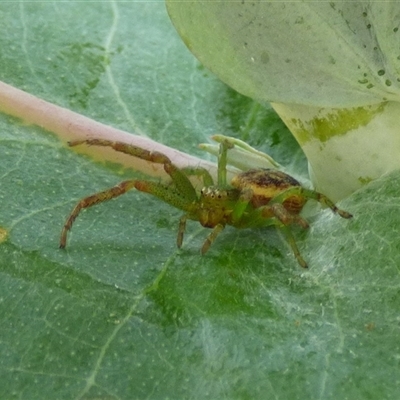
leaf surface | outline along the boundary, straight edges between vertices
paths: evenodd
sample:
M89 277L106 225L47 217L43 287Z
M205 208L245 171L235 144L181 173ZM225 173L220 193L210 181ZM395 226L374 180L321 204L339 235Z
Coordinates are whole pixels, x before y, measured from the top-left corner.
M235 90L260 101L305 105L319 107L337 107L341 108L361 106L399 99L399 87L397 77L399 72L398 31L399 5L395 2L357 1L347 2L321 2L251 1L232 2L228 1L209 2L200 0L179 2L166 0L169 14L180 35L188 47L206 67L210 69Z

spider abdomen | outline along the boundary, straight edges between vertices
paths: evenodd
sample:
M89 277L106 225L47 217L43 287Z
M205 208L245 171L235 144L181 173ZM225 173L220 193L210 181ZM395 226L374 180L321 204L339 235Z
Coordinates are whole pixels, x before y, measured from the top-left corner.
M282 193L286 190L295 187L301 187L301 184L295 179L287 174L277 170L259 168L261 169L252 169L237 175L231 181L232 186L240 190L251 189L253 193L251 204L256 208L266 205L276 196ZM301 211L306 201L303 195L291 195L283 201L283 206L290 212L297 214Z

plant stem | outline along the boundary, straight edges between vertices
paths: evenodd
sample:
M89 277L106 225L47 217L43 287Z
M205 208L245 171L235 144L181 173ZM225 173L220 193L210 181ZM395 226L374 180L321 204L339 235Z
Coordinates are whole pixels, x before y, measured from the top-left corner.
M36 125L57 135L63 143L82 139L95 138L105 139L127 143L149 150L161 152L169 157L174 164L181 168L190 166L195 167L200 166L209 170L212 175L216 175L216 164L203 160L156 142L146 137L136 135L111 127L69 110L45 101L30 94L0 81L0 112L7 114L20 119L26 124ZM79 152L89 154L98 160L114 162L122 165L127 168L131 168L151 176L167 177L162 166L155 164L121 153L116 153L112 148L80 146Z

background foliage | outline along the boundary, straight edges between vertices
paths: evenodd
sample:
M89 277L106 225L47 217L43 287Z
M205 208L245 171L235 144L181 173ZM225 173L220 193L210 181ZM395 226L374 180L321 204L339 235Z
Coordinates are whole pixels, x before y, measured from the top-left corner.
M0 397L29 399L118 398L277 399L397 398L400 392L399 367L399 241L398 237L400 177L396 173L378 180L340 204L356 216L352 221L344 221L325 210L310 219L312 226L308 232L295 231L301 251L310 266L309 272L300 269L281 235L269 229L239 231L228 228L204 258L198 252L206 233L199 225L190 223L182 250L174 248L180 212L136 191L85 212L77 220L66 252L58 249L59 233L65 218L79 198L116 184L127 172L100 166L66 148L51 134L1 114L0 119L0 288ZM169 22L162 2L132 3L100 2L0 3L0 80L100 121L133 132L140 133L190 153L201 154L195 146L216 132L234 135L267 152L306 181L306 163L295 142L271 110L233 92L201 67L185 48Z

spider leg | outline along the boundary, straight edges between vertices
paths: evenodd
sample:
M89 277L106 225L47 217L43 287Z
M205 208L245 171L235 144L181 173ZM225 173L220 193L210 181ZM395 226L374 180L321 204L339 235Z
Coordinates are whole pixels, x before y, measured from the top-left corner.
M253 190L251 189L245 189L241 191L239 198L235 204L234 208L233 208L231 217L233 226L234 225L240 221L248 205L252 198L253 194Z
M134 156L144 160L158 164L163 164L165 172L170 176L176 187L189 202L197 199L197 195L195 189L186 174L172 163L170 159L165 155L159 152L147 150L134 145L121 142L94 138L92 139L85 139L68 142L71 147L83 144L99 146L110 147L117 151Z
M302 228L307 229L309 226L308 222L297 214L290 213L284 206L282 203L275 203L270 206L265 207L270 207L272 212L277 219L275 224L284 234L288 243L293 251L294 255L301 267L308 268L307 264L301 255L294 237L289 226L294 223L295 223L302 227Z
M273 225L282 231L286 239L292 250L294 255L301 267L307 268L307 264L302 257L298 248L294 237L289 226L294 223L305 229L309 227L307 221L298 215L291 213L280 203L275 203L269 206L269 204L255 209L252 218L252 224L255 226L262 226Z
M201 254L204 255L209 249L209 248L211 245L215 240L219 233L221 233L225 227L225 225L221 224L217 224L213 229L204 242L202 247L201 250Z
M202 255L206 253L209 249L211 245L215 240L216 238L222 231L225 227L225 225L221 224L217 224L213 229L204 242L202 247L201 249L201 253ZM183 215L180 219L177 240L177 248L181 248L187 220L187 215Z
M181 169L182 172L187 176L194 176L202 179L203 184L205 187L210 186L214 186L214 181L211 175L207 169L200 167L186 167Z
M304 229L307 229L309 226L308 222L297 214L290 213L284 206L283 204L279 203L275 203L270 206L269 206L274 216L286 226L295 223L297 224Z
M223 140L220 144L219 152L218 157L218 186L223 187L227 186L227 154L228 150L234 147L234 144L230 142L227 140Z
M277 224L277 227L281 229L285 236L287 241L291 248L293 252L295 257L302 268L308 268L308 266L304 259L303 259L297 246L296 242L292 233L289 227L283 224Z
M154 152L126 143L104 139L93 138L91 139L86 139L71 141L67 143L72 147L83 144L99 146L110 147L117 151L137 157L148 161L160 164L171 163L169 158L163 154L158 152Z
M183 215L180 219L179 224L177 240L177 247L180 248L181 248L183 241L184 234L186 227L187 215Z
M303 194L303 195L307 197L315 200L328 207L334 212L341 216L343 218L344 218L348 219L353 217L354 216L350 213L346 211L339 209L328 197L323 194L316 191L310 190L311 189L302 188Z
M284 201L292 196L300 195L308 199L312 199L317 201L323 205L328 207L335 213L336 213L342 217L347 219L352 218L352 214L346 211L340 209L326 196L316 191L304 188L300 186L296 186L286 190L280 194L274 197L269 203L270 205L279 203L283 203Z
M134 188L140 191L149 193L175 207L185 211L191 213L198 199L196 191L185 172L174 165L167 156L159 152L146 150L131 144L103 139L94 138L69 142L69 146L75 146L83 144L110 147L117 151L154 163L163 165L165 171L171 178L173 184L166 184L142 180L131 180L125 181L109 189L87 197L78 202L67 219L62 229L60 241L60 248L65 248L67 241L67 235L79 213L83 209L119 196ZM194 170L193 174L203 177L204 182L208 183L213 180L207 170L200 169ZM182 218L180 224L180 228L177 239L178 247L182 244L186 221Z
M101 192L86 197L79 201L70 214L67 219L61 233L59 248L65 248L67 240L67 235L75 220L78 216L81 210L109 200L119 196L134 188L140 191L148 193L179 209L190 212L192 204L190 201L175 190L171 190L169 186L156 182L141 180L126 180L111 188Z
M109 189L89 196L84 198L78 202L68 217L63 227L61 234L59 246L61 248L65 248L67 240L67 236L68 232L71 228L75 220L81 211L81 210L122 195L134 187L135 187L135 180L128 180L122 182L115 186Z

